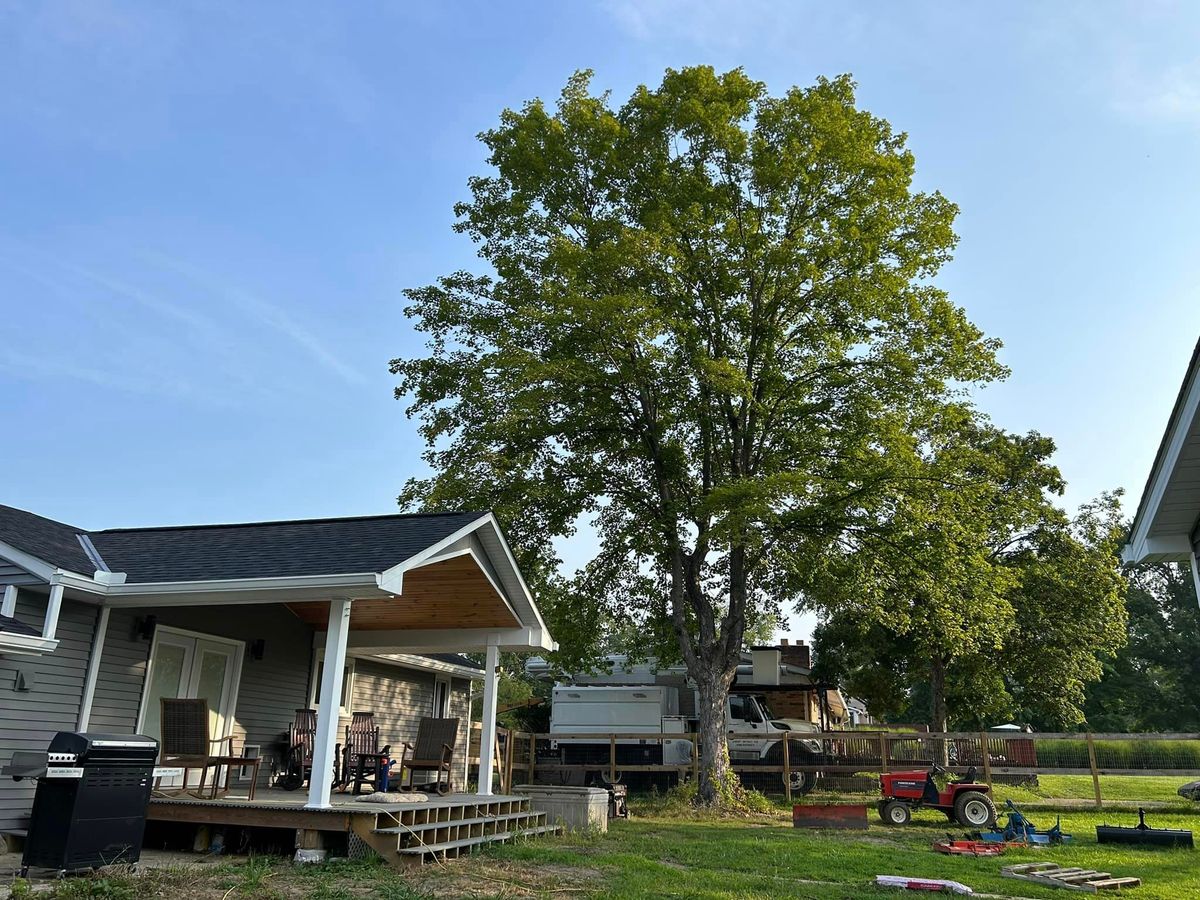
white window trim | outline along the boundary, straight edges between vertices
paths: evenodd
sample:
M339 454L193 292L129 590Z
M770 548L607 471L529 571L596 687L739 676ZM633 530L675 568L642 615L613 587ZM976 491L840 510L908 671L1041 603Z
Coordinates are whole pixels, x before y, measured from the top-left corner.
M309 687L309 707L319 711L319 697L317 689L317 679L318 665L323 663L325 654L324 649L316 649L314 653L310 674ZM353 705L356 659L347 655L345 662L345 675L343 683L343 696ZM351 717L351 708L347 706L339 706L339 717Z
M443 717L450 717L452 710L453 700L452 687L453 689L452 681L449 675L439 675L435 676L435 685L432 699L434 708L433 711L434 718ZM436 707L438 692L438 685L445 685L445 708L439 711Z

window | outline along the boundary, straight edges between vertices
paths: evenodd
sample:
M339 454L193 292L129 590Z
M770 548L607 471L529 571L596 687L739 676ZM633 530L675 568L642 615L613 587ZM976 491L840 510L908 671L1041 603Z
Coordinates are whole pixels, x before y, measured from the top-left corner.
M348 657L343 670L343 679L341 688L339 716L349 716L352 702L355 665L354 659ZM319 708L321 688L323 682L324 666L324 651L316 651L313 673L311 680L310 707Z
M729 700L730 718L734 720L747 721L749 717L746 706L746 697L738 695L730 695Z
M433 717L438 718L445 718L449 716L450 708L451 682L449 678L438 676L435 682L433 698Z

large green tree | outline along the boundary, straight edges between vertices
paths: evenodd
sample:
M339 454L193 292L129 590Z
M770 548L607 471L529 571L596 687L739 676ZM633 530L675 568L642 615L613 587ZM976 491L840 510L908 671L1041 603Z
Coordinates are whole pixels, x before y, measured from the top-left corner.
M1088 725L1094 731L1108 732L1133 731L1200 732L1200 653L1197 649L1197 637L1200 633L1200 614L1193 577L1188 565L1170 563L1128 567L1128 647L1121 653L1103 660L1104 676L1089 689L1084 708Z
M646 636L668 635L696 685L701 743L700 799L718 803L730 781L723 708L747 630L791 607L802 597L809 558L872 527L894 481L919 477L917 433L947 409L963 403L967 387L1004 375L990 342L930 280L951 254L955 207L942 196L913 189L914 156L887 122L856 107L852 80L844 76L775 96L742 72L697 67L668 71L659 87L640 87L620 107L590 90L587 72L572 77L554 109L537 100L502 114L498 126L482 135L492 171L470 180L472 199L457 206L457 229L474 239L490 271L454 273L409 292L408 312L429 337L427 356L392 361L410 415L419 417L433 477L410 481L399 498L405 506L491 505L505 522L569 659L579 659L615 610L643 623ZM594 558L573 576L558 575L554 541L582 524L594 534Z

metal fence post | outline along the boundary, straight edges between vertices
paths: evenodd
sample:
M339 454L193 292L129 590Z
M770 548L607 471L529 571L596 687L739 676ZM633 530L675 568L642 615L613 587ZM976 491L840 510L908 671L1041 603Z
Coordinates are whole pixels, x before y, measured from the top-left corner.
M1095 799L1095 804L1097 808L1102 808L1102 800L1100 782L1094 743L1093 734L1088 731L1086 738L1089 760L1089 765L1091 772L1093 783Z

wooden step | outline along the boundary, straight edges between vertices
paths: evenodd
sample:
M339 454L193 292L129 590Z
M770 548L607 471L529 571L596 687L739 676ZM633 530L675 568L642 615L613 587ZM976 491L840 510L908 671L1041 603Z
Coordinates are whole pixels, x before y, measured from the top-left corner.
M420 844L398 849L397 852L403 856L422 858L435 855L450 858L456 857L464 850L477 846L494 842L504 842L519 837L530 837L544 834L557 833L561 830L559 825L545 825L476 836L438 843Z
M420 824L377 827L372 830L374 834L393 834L400 835L413 834L424 831L457 826L468 826L493 822L501 822L525 819L540 819L547 815L543 812L527 811L495 816L491 816L430 822Z

